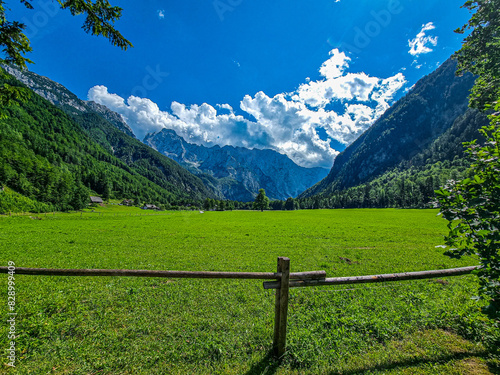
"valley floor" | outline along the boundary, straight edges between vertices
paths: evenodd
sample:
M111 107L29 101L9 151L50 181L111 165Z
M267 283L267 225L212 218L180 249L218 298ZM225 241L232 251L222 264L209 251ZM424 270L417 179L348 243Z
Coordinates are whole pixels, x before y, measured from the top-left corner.
M499 335L480 312L477 302L471 299L478 287L473 275L436 280L422 280L360 286L315 287L290 289L287 351L279 364L270 356L274 319L274 292L264 290L261 281L170 279L113 277L65 277L16 275L16 370L8 369L6 357L0 360L0 373L37 374L355 374L498 374L499 362L489 345ZM184 212L151 212L119 206L107 206L83 212L0 217L0 264L5 267L10 260L18 267L233 271L275 272L277 256L290 257L292 272L326 270L328 277L363 275L460 267L475 264L472 259L454 260L443 255L442 245L447 223L433 210L362 209L357 210ZM0 315L7 317L7 275L0 273ZM0 322L0 348L8 347L8 324Z

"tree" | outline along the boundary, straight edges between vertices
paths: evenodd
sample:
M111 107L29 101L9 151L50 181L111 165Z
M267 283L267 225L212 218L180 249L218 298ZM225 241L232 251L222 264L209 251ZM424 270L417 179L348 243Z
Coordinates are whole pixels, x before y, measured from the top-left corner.
M225 201L224 200L220 200L219 202L218 200L218 210L220 211L224 211L226 207Z
M500 0L469 0L463 6L475 12L467 24L455 31L462 33L472 28L471 33L465 38L462 48L453 55L459 61L459 73L467 70L478 75L471 94L469 106L484 110L493 109L498 112L489 115L490 125L479 130L486 139L483 146L477 145L476 141L466 143L468 154L472 162L468 172L468 178L459 181L451 180L441 189L435 192L442 216L448 220L449 233L445 238L446 244L451 247L445 254L451 257L460 258L465 255L476 256L481 264L477 274L480 280L479 299L486 300L490 304L482 310L499 325L500 323L500 256L499 252L500 238L500 153L499 149L500 135L500 44Z
M284 206L285 202L281 200L272 200L274 201L270 201L269 208L272 210L284 210Z
M211 205L210 198L206 198L204 202L203 207L205 211L209 211L211 209Z
M266 195L265 190L261 188L253 204L253 209L256 210L261 210L261 212L266 209L269 209L269 199Z
M61 9L69 9L72 16L81 15L86 15L84 23L82 27L86 33L93 35L106 37L113 45L125 50L133 46L130 42L121 35L119 31L115 29L113 25L121 16L122 12L122 8L115 6L111 6L107 0L95 0L95 2L87 0L56 0L60 5ZM12 64L22 68L26 68L26 63L34 63L23 55L32 51L29 40L23 32L27 25L17 21L8 21L5 12L5 0L0 0L0 43L6 56L6 59L0 59L0 63ZM29 9L34 9L32 5L32 0L21 0L19 1Z
M486 300L490 303L483 311L493 319L500 323L500 258L499 254L500 242L500 112L490 116L491 125L482 128L481 132L487 140L484 146L477 145L475 141L467 143L468 147L467 153L472 160L470 169L471 177L458 181L451 180L446 186L436 192L442 216L448 221L449 234L445 237L446 244L451 247L445 254L454 258L460 258L465 255L477 256L481 266L477 274L480 280L479 299ZM500 103L495 108L500 111Z
M142 205L142 202L140 197L139 196L135 198L134 201L134 205L139 207L140 206Z
M286 201L284 206L285 210L295 210L295 202L293 198L289 197Z
M88 204L89 197L90 193L88 189L83 185L82 186L81 181L77 181L77 184L75 185L73 195L71 199L70 204L74 210L78 210L86 207Z
M462 6L474 12L467 24L454 31L461 34L471 29L470 34L465 38L461 49L452 56L458 61L457 75L467 71L479 76L476 80L470 96L470 106L476 108L483 110L489 108L493 102L500 98L500 0L469 0Z
M73 16L80 15L85 15L86 17L82 27L86 33L107 38L113 45L125 50L133 46L130 42L121 35L119 31L115 29L113 25L121 16L122 8L112 5L106 0L57 0L62 9L68 9ZM11 64L23 69L26 69L28 63L34 63L24 55L32 51L29 40L23 32L26 27L26 25L18 21L9 21L7 18L4 0L0 0L0 45L6 58L0 58L0 64ZM15 103L15 99L27 100L26 94L23 89L4 84L0 89L0 104L4 107ZM29 9L34 9L32 4L33 0L21 0L19 1ZM5 118L6 113L0 110L0 118Z

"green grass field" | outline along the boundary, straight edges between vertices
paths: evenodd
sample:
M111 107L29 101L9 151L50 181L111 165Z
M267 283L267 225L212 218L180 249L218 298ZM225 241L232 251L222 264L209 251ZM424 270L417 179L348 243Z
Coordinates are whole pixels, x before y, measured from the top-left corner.
M360 286L318 287L290 289L287 354L278 363L270 354L272 344L274 309L274 291L264 291L261 281L205 280L111 277L61 277L16 275L16 340L17 368L7 368L2 357L0 373L39 374L339 374L373 373L444 374L495 373L497 362L486 344L496 334L471 298L477 286L473 276ZM446 232L446 222L433 210L328 210L277 212L165 212L152 214L135 208L109 206L82 213L39 215L0 217L0 266L14 260L17 267L65 268L105 268L173 270L244 271L275 272L277 256L290 257L292 272L326 270L328 277L362 275L457 267L475 264L472 259L457 261L444 256L440 245ZM7 275L0 274L1 317L7 317ZM0 348L7 347L8 325L0 322Z

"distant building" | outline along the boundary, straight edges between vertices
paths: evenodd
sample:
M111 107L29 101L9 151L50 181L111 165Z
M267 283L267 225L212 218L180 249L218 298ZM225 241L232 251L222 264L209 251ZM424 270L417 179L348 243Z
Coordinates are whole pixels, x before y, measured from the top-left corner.
M133 201L129 199L126 199L122 201L121 204L121 205L128 206L133 206L134 204L134 202Z
M142 208L142 209L147 210L159 210L160 208L155 205L151 204L145 204Z
M89 204L103 204L103 201L101 197L91 196L90 195L90 199L91 203Z

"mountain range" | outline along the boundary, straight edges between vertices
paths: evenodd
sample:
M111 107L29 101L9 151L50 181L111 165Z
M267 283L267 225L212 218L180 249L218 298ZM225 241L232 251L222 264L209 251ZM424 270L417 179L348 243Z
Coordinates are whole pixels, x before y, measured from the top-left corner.
M149 134L144 138L144 143L181 164L199 177L219 195L227 199L245 202L254 200L259 189L264 188L269 198L282 200L296 196L325 177L329 171L323 168L306 168L298 166L286 156L272 150L249 149L241 147L226 146L222 147L218 146L208 147L188 143L173 130L163 129L156 133Z
M395 103L362 135L338 155L331 170L299 167L286 156L271 150L253 150L229 146L206 147L188 143L172 130L166 129L147 135L143 141L138 140L122 116L97 103L82 100L58 83L29 71L22 71L9 67L0 68L0 84L24 87L31 99L7 108L8 118L0 120L0 183L4 189L0 197L0 209L22 204L32 210L81 208L90 193L108 197L133 199L165 206L193 204L207 198L252 201L259 188L264 188L269 197L282 200L299 195L301 208L340 207L425 207L435 190L449 178L462 174L467 165L461 143L478 137L477 129L488 123L485 115L468 108L468 94L475 78L471 75L455 76L456 63L449 59L435 71L417 82L409 92Z
M198 177L205 190L198 186L193 190L203 190L203 196L242 201L252 201L260 188L264 188L270 199L283 199L294 197L326 176L328 170L321 168L304 168L293 163L287 156L271 150L246 149L241 147L223 147L215 146L210 148L187 143L172 130L165 129L155 134L148 134L144 141L145 145L140 143L129 126L119 114L98 103L82 100L60 84L30 71L24 71L5 65L6 71L43 98L62 110L84 129L88 132L92 139L129 165L142 165L141 173L162 186L161 180L176 181L189 192L194 189L182 180L190 174L186 171L178 172L184 168ZM159 171L160 176L152 176L148 169ZM167 157L160 157L148 145ZM185 167L179 169L177 163L171 163L172 159ZM168 176L176 176L175 180Z

